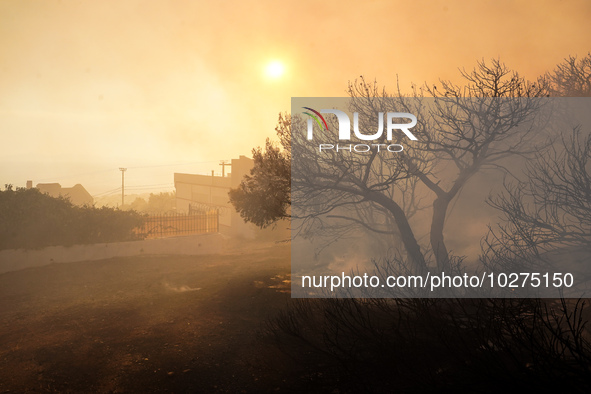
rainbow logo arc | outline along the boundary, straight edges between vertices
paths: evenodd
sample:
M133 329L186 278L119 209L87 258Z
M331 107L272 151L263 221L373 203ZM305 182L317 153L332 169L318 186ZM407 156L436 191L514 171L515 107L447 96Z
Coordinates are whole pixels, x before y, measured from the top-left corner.
M307 107L303 107L303 108L312 112L313 113L307 112L303 113L313 118L319 126L321 130L322 129L324 124L324 128L327 132L328 131L328 127L326 122L323 116L317 111L311 108Z

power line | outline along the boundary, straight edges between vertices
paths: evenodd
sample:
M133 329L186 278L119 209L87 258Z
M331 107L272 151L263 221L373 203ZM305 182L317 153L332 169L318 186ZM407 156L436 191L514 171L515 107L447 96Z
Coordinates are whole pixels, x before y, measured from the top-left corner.
M154 168L161 167L166 167L181 166L190 165L201 164L214 163L217 161L203 161L199 162L181 163L173 164L153 165L147 166L143 166L127 167L130 169Z
M93 195L93 197L98 197L103 195L112 194L116 193L117 191L118 193L121 188L120 187L116 187L118 188L107 191L103 192Z
M72 178L98 174L103 173L112 172L117 170L117 168L111 168L107 169L68 175L55 176L39 179L36 181L38 182L53 181L63 179L68 179ZM202 161L198 162L180 163L172 164L152 165L142 166L126 167L129 169L137 169L165 167L183 166L190 165L203 164L214 163L217 161Z
M134 188L129 188L128 186L127 190L131 192L145 191L147 190L158 191L162 191L163 189L163 187L152 187ZM165 189L169 191L171 190L167 189ZM172 189L172 186L171 187Z
M90 172L81 173L73 175L68 175L53 177L40 179L36 181L38 182L51 181L62 179L67 179L71 178L80 177L102 173L111 172L117 170L113 168L110 168L110 169L94 171Z
M143 187L150 187L155 186L153 187L166 186L174 186L174 183L167 182L169 183L153 184L143 185L139 185L127 186L128 189L132 188Z
M141 185L127 186L126 189L130 190L151 189L165 187L174 187L174 183L165 183L161 184L157 184ZM104 192L98 193L93 195L93 197L98 197L103 195L114 194L120 191L121 191L121 187L117 187L117 188L109 190Z

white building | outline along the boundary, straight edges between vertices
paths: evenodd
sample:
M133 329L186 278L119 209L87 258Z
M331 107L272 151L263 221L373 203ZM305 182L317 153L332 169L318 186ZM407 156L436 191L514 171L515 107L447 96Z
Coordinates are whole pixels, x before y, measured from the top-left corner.
M231 160L231 173L227 173L225 176L174 173L174 180L176 191L176 210L180 213L185 213L197 210L202 210L217 209L220 213L219 222L222 229L235 234L251 235L255 227L245 223L230 203L228 194L229 190L238 187L244 175L249 174L254 164L253 160L242 155L238 159Z

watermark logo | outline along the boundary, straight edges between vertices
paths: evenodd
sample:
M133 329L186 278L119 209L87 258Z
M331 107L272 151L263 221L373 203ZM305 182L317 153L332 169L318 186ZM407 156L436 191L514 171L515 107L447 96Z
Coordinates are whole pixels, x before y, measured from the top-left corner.
M417 124L417 118L413 114L400 112L389 112L384 116L383 112L378 113L378 124L377 131L373 134L365 134L360 131L359 126L359 113L353 112L353 131L356 138L363 141L374 141L378 140L383 136L384 130L384 120L386 120L386 140L392 142L395 130L401 131L405 136L411 140L416 141L417 137L409 130ZM332 114L336 116L338 121L338 137L339 141L351 140L351 122L349 117L345 112L334 109L324 109L317 111L309 107L302 107L308 111L303 113L310 117L307 121L307 139L312 141L314 132L314 121L317 123L321 131L328 131L328 126L326 121L322 114ZM338 144L319 144L319 151L328 150L344 150L361 153L368 152L374 148L379 152L381 150L386 150L390 152L403 152L403 146L399 144L392 144L388 145L383 143L365 144L342 146ZM399 119L410 119L410 122L396 123L394 122Z
M322 125L324 125L324 129L328 132L328 127L326 122L323 116L317 111L309 107L302 107L314 113L305 112L303 113L313 118L319 126L321 130L322 129ZM308 140L312 140L312 128L313 124L312 123L312 119L308 119ZM322 120L322 123L319 121Z

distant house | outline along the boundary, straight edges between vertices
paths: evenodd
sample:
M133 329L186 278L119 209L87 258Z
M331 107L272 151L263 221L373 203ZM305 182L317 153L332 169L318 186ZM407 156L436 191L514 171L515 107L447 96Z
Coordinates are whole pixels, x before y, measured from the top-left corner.
M57 197L62 196L67 198L75 205L82 206L87 205L92 206L94 202L93 198L81 184L77 184L70 188L64 188L58 183L40 183L36 185L38 190L53 197ZM28 188L32 183L27 182Z
M252 226L246 224L232 206L229 201L228 193L230 189L235 188L239 185L244 175L249 174L254 163L253 160L241 155L238 159L231 160L231 172L223 176L213 175L206 175L175 173L174 178L176 193L176 208L177 212L186 212L212 209L216 209L220 212L219 222L221 226L227 226L229 231L233 233L243 233L252 232Z

